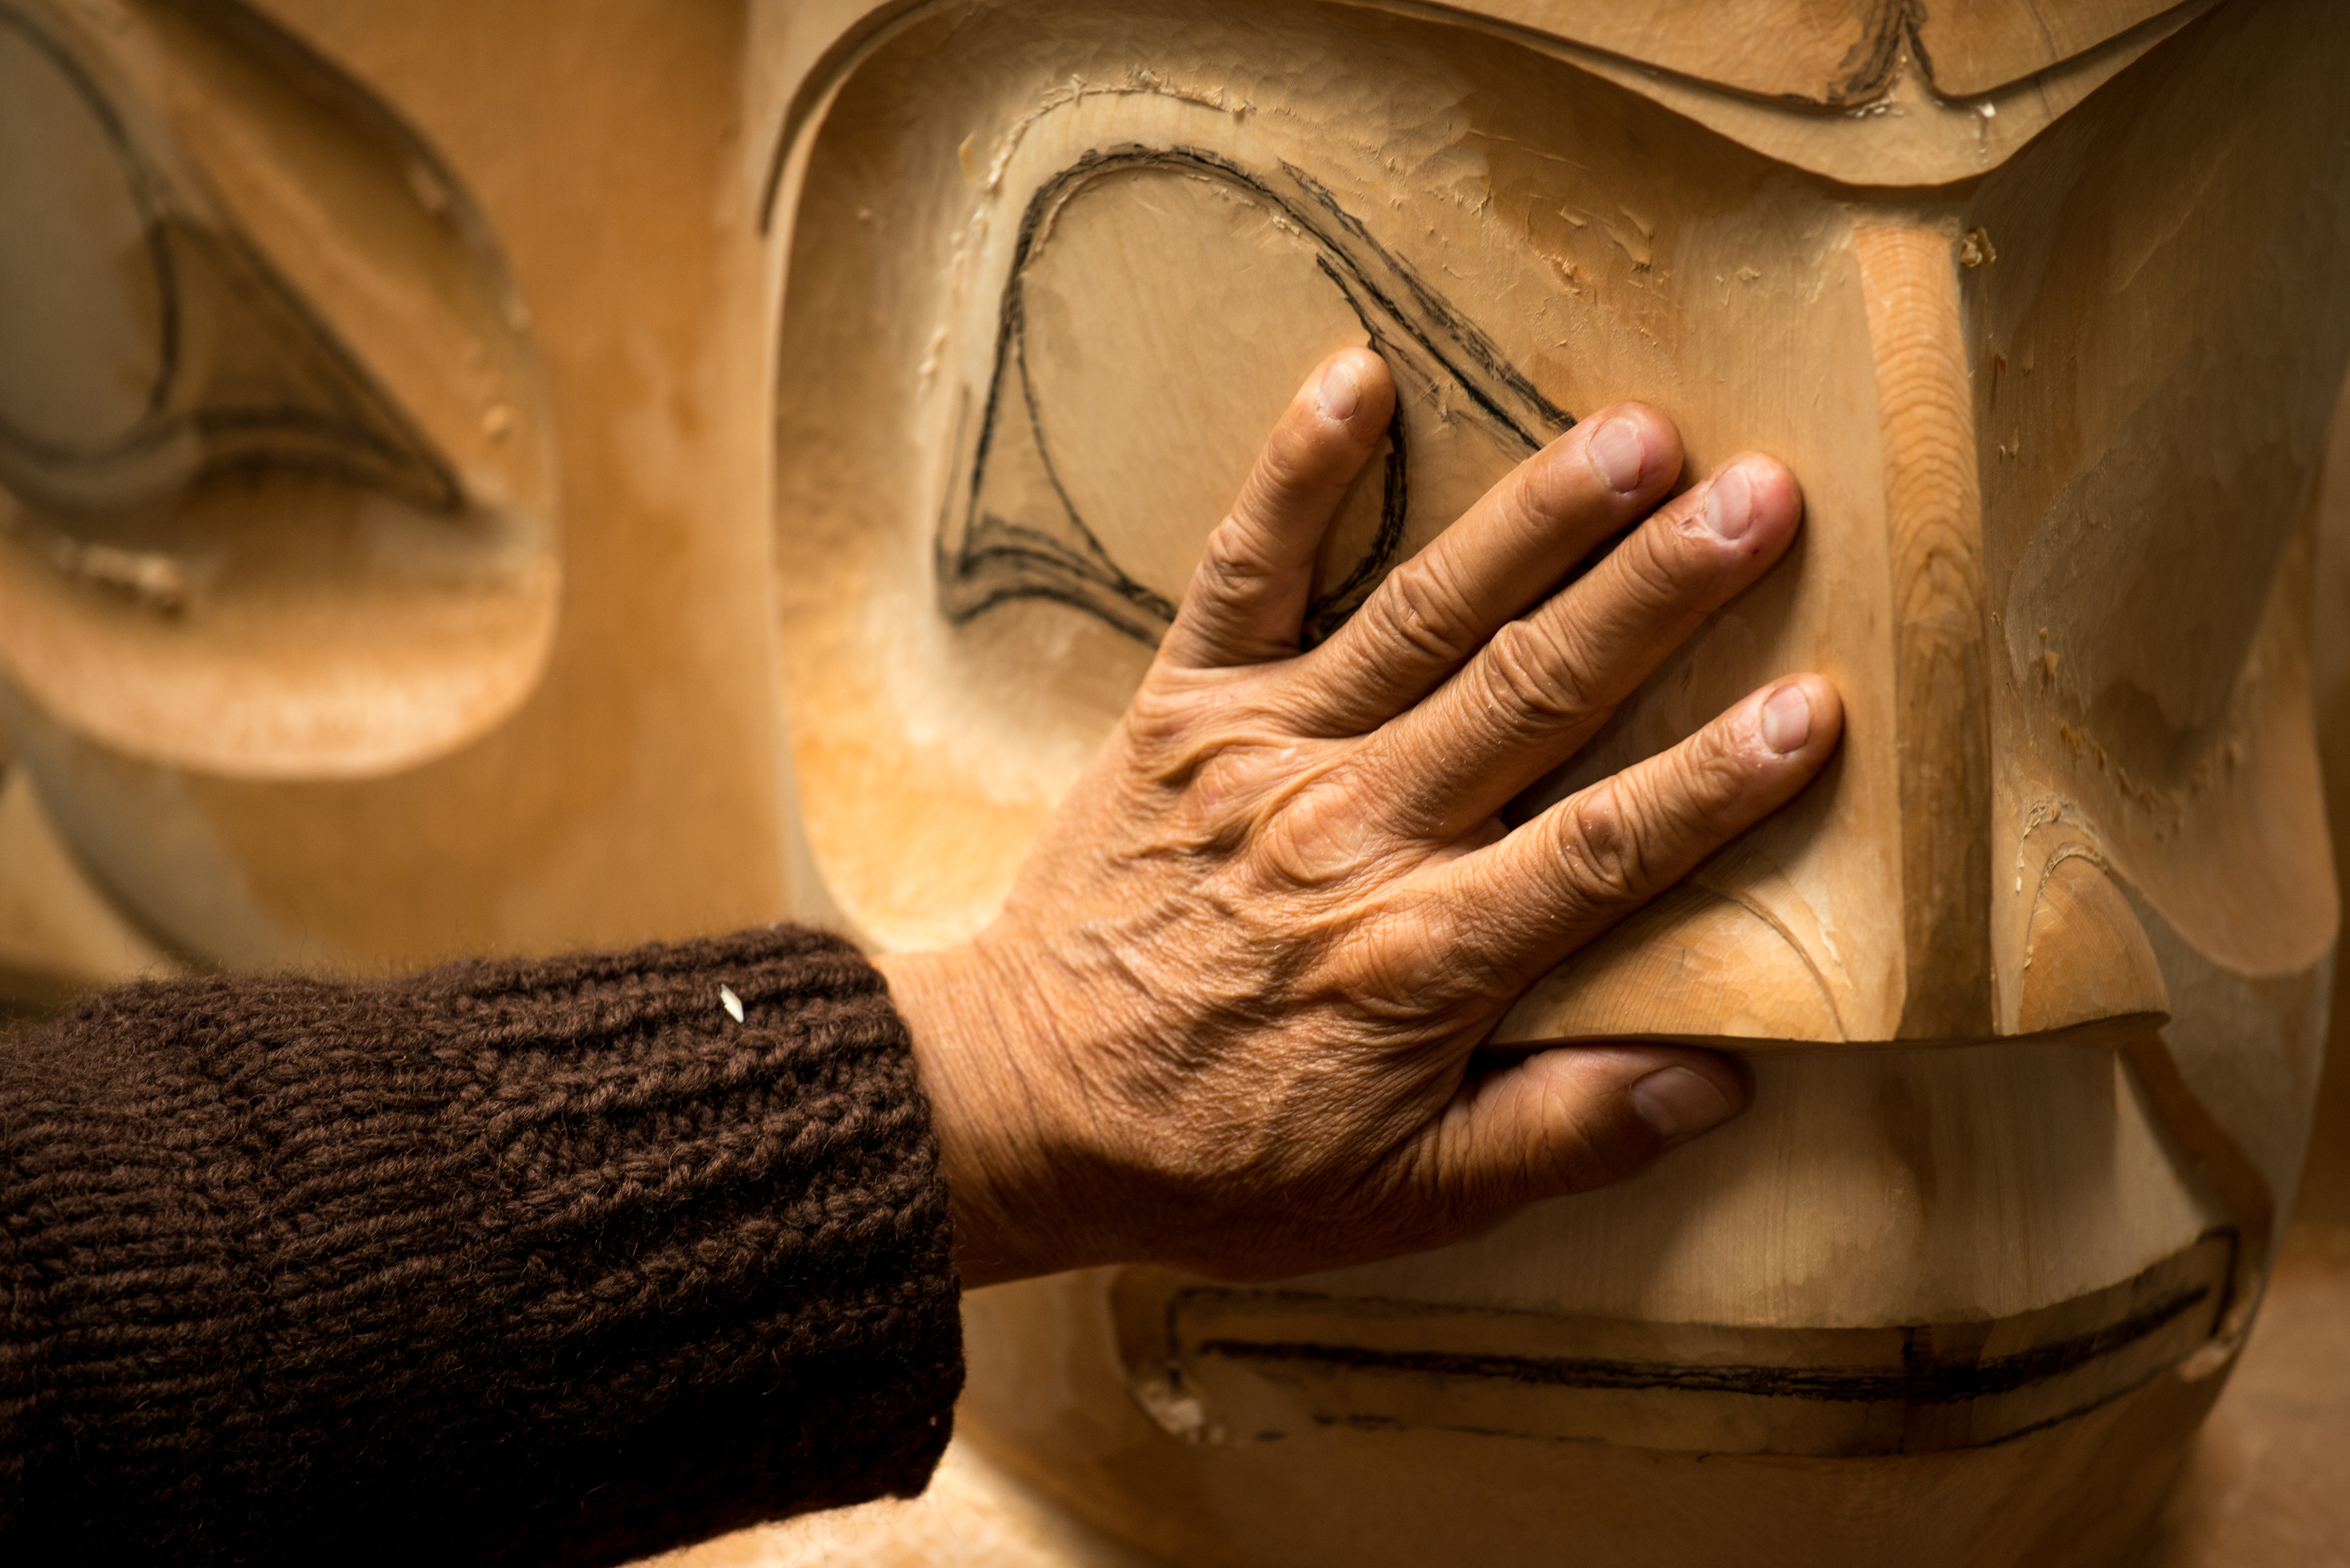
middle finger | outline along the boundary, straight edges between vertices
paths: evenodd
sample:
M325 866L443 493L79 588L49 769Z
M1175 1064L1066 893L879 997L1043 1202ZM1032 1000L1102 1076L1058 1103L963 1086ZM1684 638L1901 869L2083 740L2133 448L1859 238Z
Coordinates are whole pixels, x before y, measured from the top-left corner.
M1384 782L1389 826L1411 836L1448 842L1493 815L1513 796L1570 756L1704 619L1782 557L1801 522L1802 502L1793 475L1773 458L1748 453L1655 514L1587 574L1522 618L1506 624L1466 666L1425 701L1386 725L1365 748L1364 767Z

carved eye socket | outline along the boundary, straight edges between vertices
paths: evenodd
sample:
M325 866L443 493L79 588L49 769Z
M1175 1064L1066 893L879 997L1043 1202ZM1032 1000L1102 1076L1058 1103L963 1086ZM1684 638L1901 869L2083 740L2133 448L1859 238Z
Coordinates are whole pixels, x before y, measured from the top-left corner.
M1343 7L1263 24L1248 10L1198 13L1208 33L1246 16L1205 57L1265 44L1268 56L1158 92L1155 67L1106 86L1094 73L1162 50L1187 58L1180 18L1011 6L958 22L942 12L881 48L845 81L777 204L793 234L781 314L775 431L778 651L808 843L843 913L888 944L949 940L983 922L1044 815L1127 707L1211 533L1231 504L1271 426L1316 361L1347 343L1374 345L1398 381L1397 417L1327 531L1307 638L1326 636L1401 561L1569 421L1538 389L1583 384L1574 358L1610 336L1566 329L1607 319L1507 223L1470 224L1459 251L1404 200L1376 144L1312 89ZM1066 62L1040 109L1030 77L1039 58ZM1486 320L1452 305L1454 296L1514 301ZM1231 97L1262 63L1265 108ZM1315 40L1293 55L1280 29L1293 23ZM1055 31L1083 13L1066 57Z
M1205 535L1229 503L1234 479L1214 460L1242 426L1252 442L1282 405L1297 366L1351 339L1378 349L1394 372L1399 399L1382 458L1355 488L1327 543L1306 637L1318 640L1351 614L1388 569L1449 521L1461 501L1572 423L1480 332L1305 172L1285 165L1258 172L1199 149L1130 147L1089 154L1039 186L1027 207L1003 299L993 377L940 540L940 602L950 620L964 621L1012 598L1059 598L1149 642L1169 626ZM1406 410L1438 410L1446 439L1417 446Z
M168 389L173 347L160 212L121 127L71 57L12 9L0 8L0 440L14 487L26 491L28 472L120 449L161 403Z
M537 679L553 629L552 462L536 361L512 285L481 221L431 152L367 91L242 5L119 0L103 28L54 0L0 0L0 668L35 729L48 722L135 757L243 776L345 776L403 766L449 748L511 710Z
M0 478L21 497L65 511L93 513L157 501L206 472L246 463L316 468L434 511L455 512L463 496L451 467L369 375L232 226L210 218L211 203L192 181L175 182L138 145L129 111L106 96L92 68L76 58L59 36L37 31L25 14L0 7L0 146L20 151L0 172Z

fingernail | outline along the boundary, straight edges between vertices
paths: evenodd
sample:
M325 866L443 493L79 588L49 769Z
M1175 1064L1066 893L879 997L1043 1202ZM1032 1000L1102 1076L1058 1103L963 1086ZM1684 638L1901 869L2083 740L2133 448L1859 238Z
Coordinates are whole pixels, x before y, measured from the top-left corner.
M1689 1068L1677 1066L1662 1069L1636 1082L1629 1094L1638 1116L1663 1142L1682 1142L1727 1121L1734 1113L1734 1106L1711 1082Z
M1320 411L1325 418L1336 422L1345 422L1352 417L1359 404L1360 387L1350 360L1343 358L1333 362L1325 371L1318 385L1316 395Z
M1753 513L1752 485L1743 465L1733 467L1716 477L1709 488L1702 511L1707 527L1721 539L1733 542L1742 538L1751 528Z
M1799 686L1790 684L1773 694L1763 704L1760 718L1761 733L1767 746L1777 754L1787 755L1800 750L1806 743L1812 729L1812 708L1807 693Z
M1630 493L1638 488L1644 465L1645 445L1639 426L1634 421L1621 417L1610 420L1593 432L1586 445L1591 462L1612 489L1620 493Z

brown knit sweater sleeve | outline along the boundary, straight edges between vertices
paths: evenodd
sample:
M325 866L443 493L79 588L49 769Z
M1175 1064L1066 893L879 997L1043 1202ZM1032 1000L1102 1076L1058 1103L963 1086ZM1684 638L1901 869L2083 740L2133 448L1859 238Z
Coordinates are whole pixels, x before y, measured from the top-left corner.
M402 981L350 985L295 977L148 984L97 997L55 1025L0 1047L0 1560L12 1563L592 1563L619 1562L760 1520L922 1488L944 1444L962 1366L945 1196L905 1033L876 972L837 940L790 929L610 956L458 966Z

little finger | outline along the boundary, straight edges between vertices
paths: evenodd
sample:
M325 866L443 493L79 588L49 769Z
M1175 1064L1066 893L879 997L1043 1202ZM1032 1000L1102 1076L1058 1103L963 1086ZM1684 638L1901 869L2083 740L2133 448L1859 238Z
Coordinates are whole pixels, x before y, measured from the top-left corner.
M1480 912L1474 923L1462 922L1462 937L1484 950L1461 955L1510 995L1687 874L1705 857L1797 794L1825 763L1841 734L1841 706L1835 689L1822 677L1805 674L1759 691L1679 745L1561 801L1494 845L1437 867L1437 903Z

